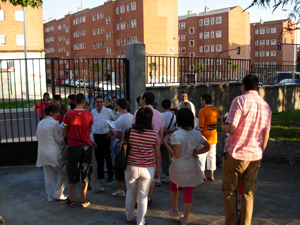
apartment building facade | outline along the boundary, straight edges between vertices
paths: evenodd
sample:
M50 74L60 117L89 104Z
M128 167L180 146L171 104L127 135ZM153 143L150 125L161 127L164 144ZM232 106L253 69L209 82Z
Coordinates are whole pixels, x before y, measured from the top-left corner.
M297 59L297 47L293 44L297 44L297 33L293 30L288 32L284 30L290 24L291 28L295 27L293 21L285 19L285 20L268 21L264 22L263 20L257 23L251 23L251 64L253 64L257 67L271 66L280 65L294 65ZM282 42L282 50L280 51L277 50L277 44L278 40Z

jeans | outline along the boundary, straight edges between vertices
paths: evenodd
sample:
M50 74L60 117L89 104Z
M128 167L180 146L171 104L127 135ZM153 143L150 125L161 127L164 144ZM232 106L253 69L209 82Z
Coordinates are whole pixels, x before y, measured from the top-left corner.
M139 185L138 192L138 196L137 219L137 225L145 225L145 215L147 211L148 197L149 188L152 181L154 177L154 167L142 167L127 165L125 172L125 176L127 188L127 192L125 206L125 213L128 221L134 220L134 212L135 198L137 189L137 185Z

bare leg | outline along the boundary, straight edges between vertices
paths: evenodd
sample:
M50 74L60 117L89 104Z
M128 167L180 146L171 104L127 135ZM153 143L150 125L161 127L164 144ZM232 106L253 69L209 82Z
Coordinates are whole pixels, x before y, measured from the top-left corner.
M75 201L75 184L69 183L70 198L70 201L73 202Z
M184 211L184 218L186 218L187 219L189 215L192 205L192 203L183 203Z
M179 191L175 191L177 192L170 192L172 204L173 209L174 208L178 208L178 203Z
M119 190L124 190L124 181L118 181L118 185L119 189L118 187Z
M203 177L204 182L206 180L207 180L205 173L205 171L202 171Z
M81 197L80 202L85 202L86 192L87 194L88 183L81 183Z

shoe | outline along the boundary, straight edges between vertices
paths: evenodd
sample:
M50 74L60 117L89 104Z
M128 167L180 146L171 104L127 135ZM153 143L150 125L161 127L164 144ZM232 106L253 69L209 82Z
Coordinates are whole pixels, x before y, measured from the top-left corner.
M182 225L187 225L188 218L186 218L182 215L180 218L181 224Z
M0 218L0 224L5 224L5 222L3 218L2 217L1 215Z
M93 190L92 191L93 194L95 194L103 192L105 189L101 187L101 188Z
M161 179L159 178L155 180L155 184L156 186L160 186L161 184Z
M112 196L119 197L125 197L125 191L123 190L119 190L119 188L116 192L112 193Z
M115 179L113 177L108 177L107 182L111 182Z
M76 206L76 205L75 201L71 202L69 199L66 203L66 205L72 208L75 208Z
M162 180L163 183L168 184L170 181L169 176L168 176L163 179Z
M151 198L149 201L148 199L148 207L151 206L152 202L153 202Z
M178 208L175 208L173 206L171 211L169 211L169 215L172 216L178 216L179 214Z
M203 181L207 181L207 178L205 177L203 177Z
M90 201L89 200L85 200L85 202L80 202L79 205L80 208L84 208L90 205Z
M210 177L207 177L207 179L213 182L215 179Z
M59 199L56 199L56 201L64 201L68 200L68 196L65 196Z

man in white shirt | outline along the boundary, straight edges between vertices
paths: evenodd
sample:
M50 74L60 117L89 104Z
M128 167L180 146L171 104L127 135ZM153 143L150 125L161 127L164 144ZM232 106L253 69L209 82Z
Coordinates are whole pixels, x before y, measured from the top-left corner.
M110 120L114 121L118 118L111 109L104 107L104 98L101 96L97 96L95 101L96 103L96 108L92 110L93 122L94 122L93 129L95 143L98 145L98 149L95 150L95 154L98 164L98 178L103 180L104 176L104 159L105 157L108 173L108 177L107 181L109 182L113 181L113 174L114 176L111 156L110 145L110 141L112 134L106 120Z
M188 96L187 92L183 91L180 93L180 98L181 100L178 105L177 108L179 111L181 103L185 102L189 102L191 106L193 114L196 115L195 113L196 111L195 112L195 107L193 103L192 102L188 100Z

